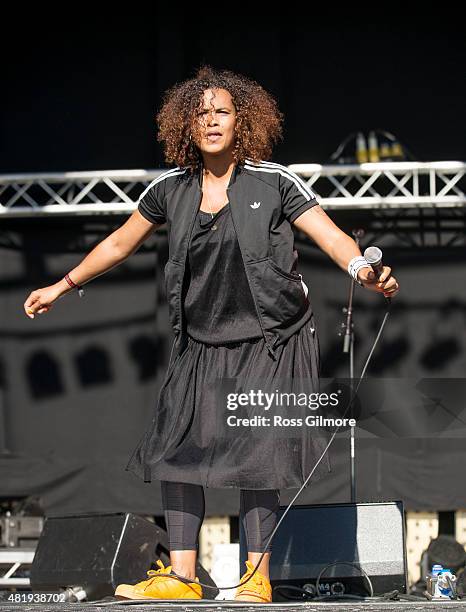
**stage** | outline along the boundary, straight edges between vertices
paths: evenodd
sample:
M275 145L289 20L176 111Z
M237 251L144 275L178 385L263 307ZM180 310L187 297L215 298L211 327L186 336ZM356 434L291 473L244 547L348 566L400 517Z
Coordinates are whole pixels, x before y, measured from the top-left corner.
M90 603L36 604L18 604L7 602L0 602L0 612L15 610L42 612L52 612L72 610L77 610L85 612L97 612L112 609L120 609L131 607L131 611L149 611L153 610L171 612L214 610L218 612L227 612L239 609L253 609L259 611L273 610L273 612L323 612L336 611L341 612L388 611L429 610L466 610L466 601L440 601L430 602L426 600L412 601L378 601L372 602L368 600L363 602L309 602L285 604L281 603L261 604L242 602L225 601L221 602L186 600L181 603L165 600L145 602L132 600L124 601L112 600L112 598L106 598L100 602Z

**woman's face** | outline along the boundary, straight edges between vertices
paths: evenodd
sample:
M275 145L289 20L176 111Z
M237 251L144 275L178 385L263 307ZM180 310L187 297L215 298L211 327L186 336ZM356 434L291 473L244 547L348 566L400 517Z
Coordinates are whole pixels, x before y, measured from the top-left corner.
M220 155L233 150L235 141L235 135L236 111L230 93L224 89L209 89L204 92L203 100L197 113L197 129L193 134L194 141L202 153L216 155Z

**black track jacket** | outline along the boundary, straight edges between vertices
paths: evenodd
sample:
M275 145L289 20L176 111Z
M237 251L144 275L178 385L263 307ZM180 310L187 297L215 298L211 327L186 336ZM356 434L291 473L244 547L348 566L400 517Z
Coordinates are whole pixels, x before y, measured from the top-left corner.
M306 210L318 203L313 193L303 180L285 166L267 161L254 162L247 161L234 167L227 190L233 222L244 264L246 274L264 339L268 350L275 360L274 348L285 341L313 316L311 305L296 269L298 256L294 246L294 236L291 223ZM176 336L174 346L178 345L178 353L182 354L187 342L182 300L183 283L188 245L202 198L202 167L194 172L188 168L176 167L159 175L142 193L138 202L138 210L149 221L160 224L167 223L169 246L169 258L165 267L165 281L170 321Z

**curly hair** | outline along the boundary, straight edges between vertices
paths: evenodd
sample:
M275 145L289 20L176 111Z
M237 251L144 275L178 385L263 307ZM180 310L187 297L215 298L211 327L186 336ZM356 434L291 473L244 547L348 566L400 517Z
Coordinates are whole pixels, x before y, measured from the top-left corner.
M208 89L224 89L229 92L236 110L235 135L233 154L235 162L242 164L247 159L257 162L270 157L274 144L282 138L282 130L283 114L279 111L276 100L256 82L242 75L226 70L217 70L206 64L199 68L195 77L176 84L165 92L162 106L156 117L158 128L157 140L163 143L164 153L166 163L189 168L194 171L201 165L202 156L192 137L196 129L196 116L203 102L204 91Z

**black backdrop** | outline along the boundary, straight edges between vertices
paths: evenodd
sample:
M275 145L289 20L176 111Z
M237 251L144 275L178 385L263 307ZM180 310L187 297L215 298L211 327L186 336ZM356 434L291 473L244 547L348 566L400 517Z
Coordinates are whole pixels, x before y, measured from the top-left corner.
M0 458L1 495L5 497L40 496L47 513L130 511L148 514L161 513L159 483L146 484L124 470L126 461L151 419L158 389L165 370L171 340L161 271L167 256L165 234L154 236L126 262L87 285L84 299L70 293L57 302L49 314L29 321L21 309L29 290L52 283L76 264L95 242L122 222L123 218L83 220L76 218L50 221L39 233L35 221L11 221L3 223L0 286L0 364L4 417L5 449ZM464 330L466 291L464 248L422 249L402 248L387 237L380 241L387 262L395 268L403 290L394 303L392 314L368 373L371 377L394 378L464 377L466 361ZM408 508L445 510L466 507L466 494L462 482L466 457L464 437L436 439L435 435L401 436L357 440L357 488L359 501L402 499ZM316 248L297 235L302 274L310 288L322 349L324 376L347 376L347 363L341 352L341 341L337 335L348 286L347 276ZM303 492L298 503L350 501L348 439L338 439L331 450L332 473ZM356 341L356 373L360 372L384 312L384 299L357 287L355 307ZM238 491L207 489L207 513L237 513ZM333 213L332 217L348 231L348 218ZM294 490L283 492L282 500L291 499ZM368 212L358 218L363 225Z
M383 6L360 12L355 5L345 8L330 5L328 10L315 4L258 7L235 5L210 7L187 3L155 3L133 12L113 10L100 17L95 11L75 11L72 17L44 8L9 6L10 21L21 24L20 28L4 28L0 41L3 93L0 99L0 172L23 172L162 167L162 152L155 139L154 117L166 88L192 75L201 62L238 71L257 80L274 94L285 117L284 142L276 148L275 158L282 163L325 162L345 136L354 131L381 127L396 134L421 161L464 159L464 40L461 20L435 7Z

